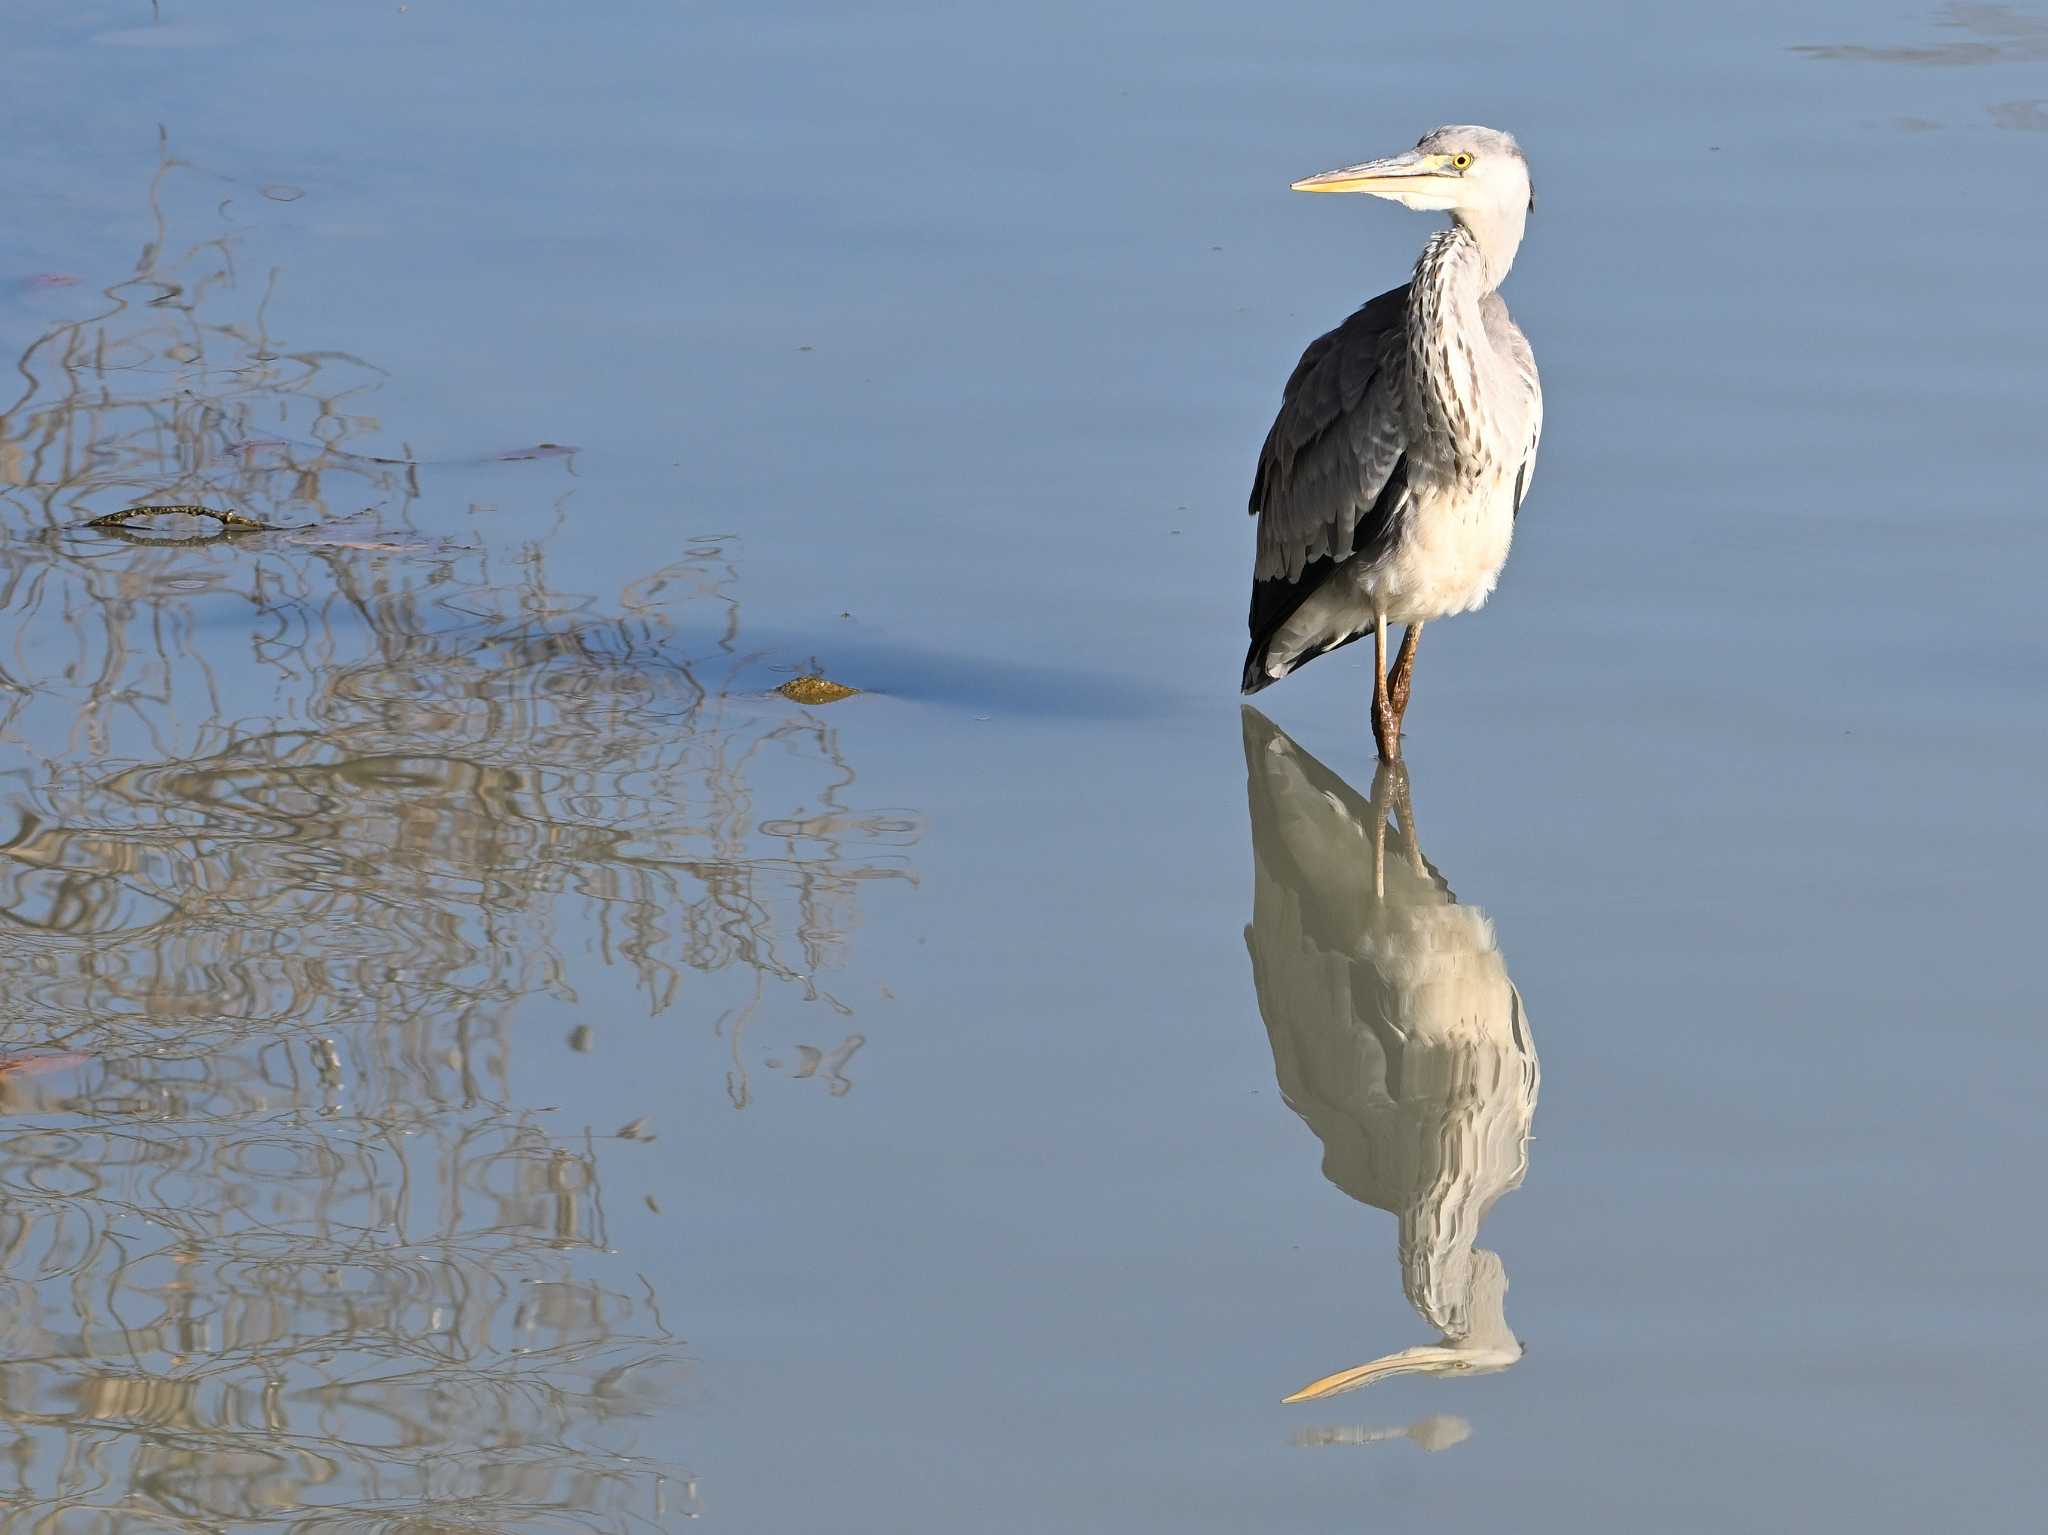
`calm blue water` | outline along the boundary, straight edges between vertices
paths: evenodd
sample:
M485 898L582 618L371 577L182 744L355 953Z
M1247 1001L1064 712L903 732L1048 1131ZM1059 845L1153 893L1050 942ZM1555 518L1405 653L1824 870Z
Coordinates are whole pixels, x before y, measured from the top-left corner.
M0 72L11 106L0 259L0 725L0 1527L49 1529L1435 1530L2031 1528L2043 1503L2037 1089L2048 1063L2031 954L2043 847L2039 472L2048 12L1992 6L1475 7L1372 15L1341 5L1056 7L390 4L309 9L106 1L9 21ZM1540 201L1507 293L1544 369L1546 437L1508 576L1485 613L1430 629L1408 727L1410 809L1382 834L1356 649L1239 708L1251 462L1300 346L1405 273L1432 220L1371 201L1291 197L1287 182L1465 119L1515 131ZM1472 1347L1496 1272L1505 1368L1394 1375L1325 1401L1280 1403L1309 1381L1414 1347ZM279 531L81 528L138 500L232 506ZM808 709L769 690L813 670L867 691Z

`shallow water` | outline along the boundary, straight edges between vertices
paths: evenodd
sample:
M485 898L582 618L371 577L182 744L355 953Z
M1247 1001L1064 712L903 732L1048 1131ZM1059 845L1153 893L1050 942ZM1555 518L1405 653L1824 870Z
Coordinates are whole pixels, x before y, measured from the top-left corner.
M2043 1502L2037 1088L2048 1062L2032 962L2043 832L2038 500L2048 14L1998 7L1473 8L1367 17L1351 6L606 8L104 4L12 21L0 71L14 105L0 276L0 708L0 1529L1133 1529L2030 1528ZM1514 128L1533 159L1540 206L1507 293L1545 371L1544 452L1501 593L1423 646L1404 782L1374 776L1355 649L1239 708L1249 464L1299 346L1405 271L1430 221L1362 200L1290 198L1287 181L1466 117ZM208 502L277 526L81 524L135 502ZM771 690L814 670L866 691L808 709Z

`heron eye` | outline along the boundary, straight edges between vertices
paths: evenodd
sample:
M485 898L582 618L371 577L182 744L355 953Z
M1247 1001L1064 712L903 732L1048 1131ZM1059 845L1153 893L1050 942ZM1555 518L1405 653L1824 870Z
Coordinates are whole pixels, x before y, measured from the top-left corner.
M1454 168L1462 171L1470 166L1473 157L1468 153L1461 152L1453 156L1451 162Z

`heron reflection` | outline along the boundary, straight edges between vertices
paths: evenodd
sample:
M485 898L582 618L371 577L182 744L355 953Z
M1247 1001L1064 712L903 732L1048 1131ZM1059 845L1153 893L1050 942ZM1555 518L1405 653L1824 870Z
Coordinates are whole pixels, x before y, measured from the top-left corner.
M1294 1402L1330 1397L1400 1373L1471 1374L1507 1369L1524 1351L1505 1316L1506 1274L1498 1255L1475 1246L1481 1222L1496 1200L1523 1180L1540 1070L1521 1001L1484 912L1460 901L1420 849L1405 768L1381 762L1368 800L1255 710L1243 716L1255 873L1254 913L1245 937L1281 1093L1323 1144L1323 1174L1347 1195L1396 1215L1403 1293L1441 1340L1398 1350L1314 1381L1285 1399Z

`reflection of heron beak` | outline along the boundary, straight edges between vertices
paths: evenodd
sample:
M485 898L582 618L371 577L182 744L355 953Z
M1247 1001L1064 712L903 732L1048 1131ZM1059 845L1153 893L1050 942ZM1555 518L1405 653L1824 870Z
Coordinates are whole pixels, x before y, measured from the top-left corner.
M1308 192L1358 192L1389 196L1418 192L1435 182L1456 181L1459 177L1442 175L1447 156L1409 151L1402 154L1316 174L1292 183L1292 190Z
M1410 1373L1451 1373L1469 1368L1472 1364L1471 1355L1441 1344L1413 1347L1320 1379L1283 1399L1283 1405L1317 1400L1349 1392L1392 1376Z

